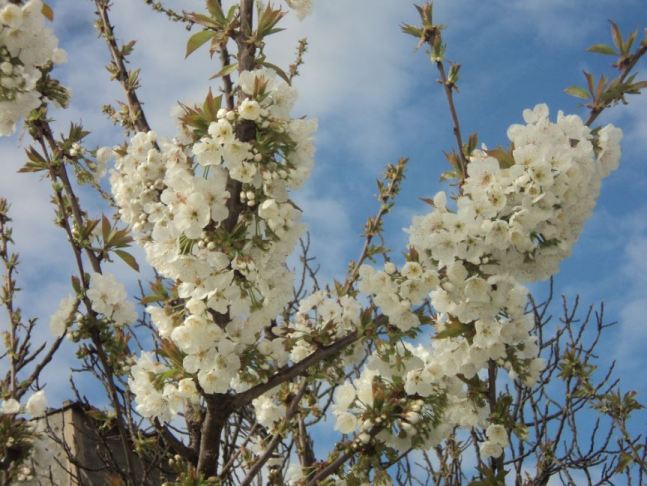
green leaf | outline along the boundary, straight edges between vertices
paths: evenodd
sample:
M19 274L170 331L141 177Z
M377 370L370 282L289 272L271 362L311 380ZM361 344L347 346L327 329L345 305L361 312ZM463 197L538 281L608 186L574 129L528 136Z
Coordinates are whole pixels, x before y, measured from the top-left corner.
M604 44L595 44L588 48L587 51L589 52L607 55L617 55L617 54L616 50L612 47L608 45Z
M219 1L217 0L207 0L206 5L209 12L219 24L224 25L226 24L226 20Z
M69 131L67 136L65 140L66 143L72 144L76 142L79 142L89 135L91 133L88 131L83 129L82 125L73 123L71 123Z
M228 75L236 71L238 67L238 63L235 63L225 66L218 72L209 78L210 79L215 79L219 77L223 77Z
M636 83L630 84L628 87L628 91L634 92L638 92L643 89L647 88L647 80L645 81L640 81Z
M279 9L273 9L268 3L262 12L259 12L259 18L257 28L258 37L262 38L285 29L276 28L276 26L286 13Z
M623 473L633 461L632 456L626 452L622 451L619 456L618 460L618 464L616 466L615 472L619 474Z
M105 246L109 243L111 230L112 230L110 222L106 216L104 215L102 218L102 235Z
M442 182L446 181L459 179L461 176L461 172L457 169L452 169L454 170L443 171L445 172L441 173L440 180Z
M136 40L132 40L122 46L121 51L122 55L125 57L129 56L133 51L135 45L137 41Z
M271 69L275 71L286 83L291 84L291 82L289 78L285 72L278 66L274 64L265 61L261 63L262 65Z
M401 27L402 32L417 38L421 38L423 34L423 30L419 28L413 26L409 24L402 24Z
M623 54L627 54L630 52L631 48L637 37L637 31L633 31L630 35L627 40L627 41L623 47Z
M478 136L477 132L472 132L469 136L467 148L467 156L471 155L473 151L477 148L478 144Z
M208 16L195 13L191 13L187 15L190 20L197 24L211 29L215 29L220 27L217 22L215 22L213 18Z
M140 86L139 81L139 77L140 69L138 68L129 72L128 77L127 83L126 83L129 90L135 90L139 88Z
M345 296L344 287L340 282L335 279L334 282L335 290L338 297L342 297L344 294Z
M226 19L228 23L229 23L233 20L234 16L239 8L239 6L235 4L229 8L229 9L227 13Z
M490 150L486 150L486 153L490 156L496 158L502 168L508 168L515 164L514 158L512 154L512 150L507 150L500 146Z
M589 99L590 95L589 94L585 89L575 85L565 88L564 92L572 96L583 99Z
M37 172L49 169L49 167L46 159L45 159L31 146L26 152L28 159L28 161L18 172L22 173Z
M598 82L596 89L595 97L596 101L601 99L607 85L606 78L604 75L601 75Z
M584 71L583 72L583 73L587 81L587 85L589 90L589 93L593 94L595 90L595 82L593 76L590 72Z
M179 246L180 254L183 255L187 255L191 253L195 240L193 240L187 237L183 234L179 236Z
M620 50L624 49L623 48L623 42L622 35L618 26L615 22L611 21L610 20L612 36L615 46Z
M129 253L122 250L115 250L115 254L121 258L124 262L136 271L139 272L140 269L138 264L135 258Z
M464 336L472 332L472 328L468 325L461 322L457 320L453 320L450 322L446 323L443 330L438 332L434 335L434 339L443 339L460 336Z
M222 95L214 97L210 88L203 104L202 111L199 115L208 128L210 122L217 121L217 113L221 106L222 100Z
M435 207L435 206L434 202L432 198L419 197L418 199L419 199L423 202L433 207Z
M82 293L82 288L81 283L79 278L75 276L72 276L71 279L72 286L75 291L78 295Z
M110 238L108 242L105 242L106 245L115 248L121 248L128 247L132 240L128 229L115 230L114 227L111 233Z
M212 38L215 34L215 32L210 30L204 30L192 35L189 39L187 43L185 58Z

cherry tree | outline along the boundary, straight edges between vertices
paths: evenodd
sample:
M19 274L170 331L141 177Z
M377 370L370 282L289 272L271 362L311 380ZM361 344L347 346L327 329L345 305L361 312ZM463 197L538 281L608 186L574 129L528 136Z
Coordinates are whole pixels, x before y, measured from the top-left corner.
M186 56L209 55L217 65L218 89L206 89L202 104L177 104L177 135L165 140L151 127L138 96L139 71L127 63L135 42L120 43L111 20L109 0L94 0L96 27L110 57L106 70L123 89L125 100L103 110L126 136L107 147L90 148L86 143L90 127L74 124L58 137L51 126L50 106L67 107L75 99L55 77L67 57L52 32L53 10L40 0L0 1L0 135L9 135L22 126L30 139L23 171L49 179L56 224L64 233L74 256L70 292L50 319L51 343L35 343L36 320L25 321L15 303L17 256L13 251L9 202L0 199L0 257L4 265L3 303L9 317L3 357L8 371L2 385L0 470L5 484L34 479L30 454L40 435L56 435L43 419L48 405L39 378L67 338L75 343L79 369L100 383L108 405L100 408L72 383L71 393L119 440L119 461L104 441L104 468L118 484L463 484L546 484L552 476L572 484L578 471L593 485L624 477L640 483L647 469L647 444L628 424L632 414L641 407L632 392L623 392L611 369L601 377L595 373L597 346L608 326L602 308L582 309L578 301L562 303L560 324L551 323L552 281L594 210L604 178L620 166L622 131L611 124L597 126L599 114L647 87L634 70L647 51L647 39L625 34L612 22L612 45L595 44L590 51L615 57L613 76L585 75L586 87L572 86L566 92L585 101L589 117L551 112L545 103L522 111L523 123L508 126L508 146L493 148L462 129L455 102L461 66L447 61L443 25L436 22L431 3L416 7L420 22L400 26L427 53L447 102L456 147L447 154L446 189L424 199L429 209L408 222L406 247L390 251L382 242L384 220L393 208L409 163L405 157L387 166L378 184L377 208L364 227L364 245L342 280L321 282L294 193L307 181L314 164L317 121L294 113L299 71L306 68L307 40L299 41L292 65L279 67L265 54L285 15L311 15L312 0L207 2L200 12L176 11L154 0L145 0L151 10L187 27ZM107 268L117 258L137 272L140 265L129 248L139 246L155 275L134 297ZM85 209L80 187L89 186L103 202L105 217ZM531 296L528 284L550 282L546 296ZM322 439L316 431L324 423L336 429L336 439ZM581 434L585 423L596 423L592 439ZM299 254L300 265L293 269L287 258ZM315 454L315 443L328 449L326 456Z

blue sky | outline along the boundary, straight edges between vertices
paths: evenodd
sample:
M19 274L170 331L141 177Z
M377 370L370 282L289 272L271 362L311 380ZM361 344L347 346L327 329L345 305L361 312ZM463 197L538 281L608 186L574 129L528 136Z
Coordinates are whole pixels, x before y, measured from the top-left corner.
M410 217L427 209L417 198L432 195L441 188L437 178L446 167L442 151L454 149L446 105L434 71L422 51L415 52L415 40L400 33L399 23L415 21L415 11L408 0L315 0L315 14L301 22L288 15L286 31L271 38L267 49L272 62L285 66L291 62L298 38L307 36L311 46L295 85L301 94L295 113L319 118L317 166L310 181L296 197L305 214L324 277L338 276L361 249L360 233L366 217L375 211L375 182L385 164L404 156L412 158L397 208L386 222L387 243L397 255L404 248ZM481 141L493 146L504 142L507 126L521 121L521 110L546 101L554 117L558 110L586 114L575 99L562 93L565 87L582 81L581 71L608 72L608 58L584 52L588 45L609 40L608 18L616 20L624 32L646 27L647 5L643 0L491 0L442 0L435 3L437 21L446 24L447 58L462 65L457 106L465 133L478 130ZM602 122L613 122L625 130L621 168L605 181L597 210L556 279L557 289L571 297L579 293L586 305L606 300L610 320L620 321L603 345L602 364L616 358L626 388L636 388L647 402L647 384L640 374L647 364L643 348L647 343L647 206L643 198L647 184L644 153L647 149L647 96L630 98L630 106L613 109L602 117ZM12 200L16 243L24 261L20 273L24 314L39 316L45 337L50 313L69 290L70 253L62 233L53 227L48 184L31 175L15 173L24 161L20 151L30 140L20 133L0 141L3 167L0 195ZM152 12L141 0L114 0L113 19L120 40L138 39L131 66L143 68L141 94L150 123L162 135L173 136L175 125L168 112L177 101L200 101L209 87L208 77L219 69L203 49L184 61L185 29ZM73 93L71 110L53 112L58 129L80 120L93 133L87 148L121 143L124 136L101 115L100 106L122 97L117 85L110 82L104 67L108 52L93 30L92 1L52 0L56 16L54 27L71 59L56 72ZM63 383L74 360L69 346L46 375L53 403L69 396ZM196 10L203 8L201 0L168 1L168 6ZM133 288L136 276L122 265L111 269ZM98 215L104 209L97 200L86 199L86 207ZM644 74L647 64L644 60L638 67Z

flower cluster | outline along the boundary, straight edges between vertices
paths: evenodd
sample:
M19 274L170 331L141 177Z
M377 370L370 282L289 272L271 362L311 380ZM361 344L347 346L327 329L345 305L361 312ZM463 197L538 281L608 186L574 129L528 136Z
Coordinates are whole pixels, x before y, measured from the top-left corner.
M87 292L87 296L90 300L92 304L92 309L96 312L104 315L106 319L112 322L117 326L132 323L137 319L137 315L134 304L128 300L125 287L111 274L104 274L94 273L91 278L90 286Z
M65 51L57 47L58 41L54 34L44 23L46 19L42 12L44 7L41 0L30 0L22 6L4 0L0 1L0 135L9 135L13 133L18 120L40 105L40 94L37 90L37 83L41 77L41 69L50 63L57 64L67 61Z
M439 443L452 430L443 414L448 388L460 392L461 388L458 379L445 378L440 376L429 376L422 385L426 388L419 393L410 389L402 378L425 366L431 357L425 347L399 343L388 350L379 348L368 359L360 377L352 383L347 382L336 388L333 412L336 419L335 429L345 434L357 433L354 444L358 448L374 440L402 453L413 447L430 448Z
M326 291L320 290L301 300L294 322L291 322L287 338L295 343L291 350L290 357L295 362L301 361L315 350L315 344L329 343L345 336L359 327L360 321L361 306L355 299L347 295L340 297L333 295Z
M190 378L184 378L175 383L164 383L162 376L170 371L168 367L156 360L153 353L143 352L131 368L131 377L129 381L130 388L137 398L137 411L147 417L157 417L165 421L170 421L179 412L183 410L186 402L195 403L200 399L194 380Z
M187 130L174 141L158 140L154 132L136 134L127 146L114 150L117 158L111 181L114 197L119 206L121 218L132 227L150 262L161 275L176 282L177 295L185 304L174 308L149 310L162 338L169 339L183 354L183 373L195 377L205 393L222 393L233 387L241 389L259 380L259 374L273 366L285 364L287 357L282 338L259 342L264 330L289 302L293 279L285 263L303 229L299 210L289 199L288 192L302 184L312 168L314 149L312 135L317 126L313 120L290 119L289 113L296 99L296 92L272 71L261 69L240 73L237 85L245 98L235 110L219 109L206 130ZM240 140L239 132L251 126L255 132L254 139ZM142 406L143 410L156 409L155 415L164 415L158 407ZM148 394L137 396L149 402Z
M603 127L596 136L577 116L558 115L556 123L549 121L546 104L524 111L525 125L513 125L507 130L514 149L508 154L498 151L476 150L470 158L466 177L453 206L442 191L433 198L433 211L415 218L411 227L408 260L400 270L389 262L381 272L365 265L361 270L360 290L370 296L394 326L404 332L421 324L412 308L420 304L429 292L435 312L435 339L422 364L413 368L398 369L398 376L403 380L406 393L414 398L425 397L439 386L445 390L447 399L443 422L452 426L486 426L490 411L485 400L467 400L466 386L455 379L478 380L478 374L492 362L507 369L511 377L530 385L536 381L544 365L538 354L536 339L531 333L534 324L532 318L524 313L528 290L522 283L541 280L556 272L562 259L568 256L595 204L602 181L619 163L621 131L611 125ZM482 450L484 455L499 456L506 443L491 423ZM340 415L348 426L353 421L346 415Z
M50 319L50 330L53 335L57 337L63 335L70 324L73 320L77 307L77 298L73 295L68 295L61 300L58 308L52 315Z
M412 261L406 263L400 270L391 262L387 262L384 266L384 271L378 271L367 265L360 266L360 279L359 290L364 294L373 296L375 303L396 327L405 332L420 325L419 317L412 310L412 306L419 306L427 297L431 291L437 288L439 282L438 273L433 269L424 269L419 263Z
M0 405L0 414L5 414L10 415L17 414L23 411L35 418L43 416L45 414L47 407L47 399L44 390L39 390L31 395L23 407L20 404L15 398L4 399Z
M498 457L502 455L504 449L509 443L507 432L504 426L499 424L490 424L486 430L486 434L487 440L480 444L480 452L483 458L492 457Z

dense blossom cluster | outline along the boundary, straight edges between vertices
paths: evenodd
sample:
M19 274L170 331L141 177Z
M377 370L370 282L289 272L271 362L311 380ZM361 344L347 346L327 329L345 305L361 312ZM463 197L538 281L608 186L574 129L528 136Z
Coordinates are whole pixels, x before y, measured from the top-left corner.
M417 351L418 364L403 366L399 360L392 370L382 367L377 376L370 366L355 386L375 376L388 377L394 374L402 381L406 394L414 399L423 399L440 388L446 391L447 400L442 423L450 426L487 427L487 440L480 444L483 456L499 456L507 442L497 423L488 423L490 412L486 401L467 400L467 386L456 378L472 380L492 362L507 369L511 377L532 385L543 368L535 337L531 335L534 320L524 313L528 290L522 283L541 280L556 272L560 261L567 256L595 205L602 179L618 166L622 132L609 124L596 135L578 117L559 114L556 123L549 121L547 105L539 105L524 112L525 125L512 125L507 132L514 147L510 156L493 157L485 150L476 150L469 161L468 172L453 206L442 191L433 198L434 209L426 215L415 217L410 228L410 260L399 270L391 263L386 264L382 272L365 265L361 270L360 290L370 296L392 323L403 331L419 326L420 322L413 310L429 294L436 313L435 326L436 338L428 352ZM346 396L337 398L337 427L344 432L363 431L363 425L344 410L354 402ZM398 439L417 437L421 430L405 430ZM430 430L428 437L436 437Z
M118 327L133 322L137 319L137 314L135 308L134 303L128 300L127 292L124 286L112 274L106 274L94 273L91 278L90 287L86 293L91 302L94 311L104 316L108 320Z
M240 74L237 84L245 98L235 110L220 109L204 135L188 130L173 141L158 140L154 132L136 134L126 148L117 149L116 169L111 178L113 193L120 208L120 217L134 229L150 263L165 277L177 282L177 295L187 304L172 308L148 307L161 337L172 341L183 354L183 370L188 376L197 376L200 387L207 393L225 392L231 387L241 389L258 380L259 372L286 362L287 354L282 337L258 343L263 331L286 305L291 294L292 278L285 263L303 229L298 208L289 200L288 191L301 185L312 169L314 148L312 136L317 124L311 120L289 118L289 112L296 98L296 92L272 71L263 69ZM140 408L146 415L166 416L171 398L152 407L153 393L137 393ZM133 375L134 389L145 390L149 374L136 372L153 365L143 356ZM242 125L254 123L256 138L251 141L243 141L236 135ZM166 385L165 397L176 393L177 385ZM236 220L229 218L232 205L240 209ZM232 187L239 188L235 194L229 193Z
M333 410L336 420L336 429L345 434L358 432L356 440L358 445L368 443L373 437L387 446L402 453L414 446L429 448L439 443L451 429L449 424L441 421L441 412L444 406L446 389L450 388L460 392L461 385L457 378L444 378L439 375L427 377L415 399L407 395L417 394L402 382L402 377L426 365L431 358L428 352L421 344L415 347L408 344L399 344L388 353L375 352L368 359L360 377L354 383L346 382L336 389Z
M39 106L41 101L41 95L35 88L41 76L41 69L51 63L58 64L66 61L66 52L57 47L58 40L50 29L45 26L46 19L42 12L43 4L40 0L30 0L22 6L4 0L0 0L0 135L9 135L14 132L17 121Z
M295 343L291 350L290 357L293 361L298 362L310 355L315 349L314 342L329 342L343 337L359 327L360 321L361 306L355 299L347 295L340 297L329 292L320 290L301 300L298 311L293 322L291 322L287 338Z

